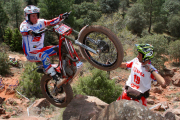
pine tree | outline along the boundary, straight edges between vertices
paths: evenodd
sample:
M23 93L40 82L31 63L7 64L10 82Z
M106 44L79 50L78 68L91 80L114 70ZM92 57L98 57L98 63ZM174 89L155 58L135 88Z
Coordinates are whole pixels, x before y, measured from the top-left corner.
M19 28L20 25L23 20L23 14L24 16L22 5L22 1L20 0L10 0L10 2L5 3L6 9L8 13L9 17L11 21L10 20L11 23L10 24L15 28Z

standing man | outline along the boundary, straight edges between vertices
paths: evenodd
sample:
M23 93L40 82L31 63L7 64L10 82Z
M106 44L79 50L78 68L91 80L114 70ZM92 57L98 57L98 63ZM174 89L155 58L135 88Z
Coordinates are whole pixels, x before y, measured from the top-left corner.
M166 84L164 78L159 74L158 73L156 68L152 65L151 64L151 59L153 58L154 54L154 49L152 45L148 44L136 44L137 49L138 53L138 56L129 62L123 63L119 66L122 68L130 68L131 70L131 72L125 86L125 89L121 95L117 100L117 101L123 99L130 100L134 100L138 102L142 103L142 105L147 106L147 103L146 98L149 97L149 91L151 87L151 82L152 80L156 81L164 88L166 88Z

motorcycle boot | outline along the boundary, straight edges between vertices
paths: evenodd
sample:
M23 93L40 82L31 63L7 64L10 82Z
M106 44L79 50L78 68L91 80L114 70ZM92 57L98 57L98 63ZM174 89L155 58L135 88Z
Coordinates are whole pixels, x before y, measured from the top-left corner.
M53 79L54 80L58 81L59 79L57 73L53 67L52 67L47 70L47 74L50 74Z

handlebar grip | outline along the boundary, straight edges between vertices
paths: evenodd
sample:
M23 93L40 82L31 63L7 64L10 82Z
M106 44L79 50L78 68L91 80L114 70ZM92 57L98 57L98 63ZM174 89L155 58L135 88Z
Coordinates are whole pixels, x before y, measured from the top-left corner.
M47 28L44 28L44 29L37 32L33 31L32 30L32 34L36 37L37 36L41 36L41 34L45 32L46 30L47 32Z

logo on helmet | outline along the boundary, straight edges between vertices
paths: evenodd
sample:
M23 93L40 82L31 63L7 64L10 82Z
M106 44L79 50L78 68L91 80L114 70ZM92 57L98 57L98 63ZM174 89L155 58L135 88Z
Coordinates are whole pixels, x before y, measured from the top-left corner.
M34 9L33 12L38 12L38 10L36 9Z
M153 55L153 51L151 51L145 55L148 57Z

